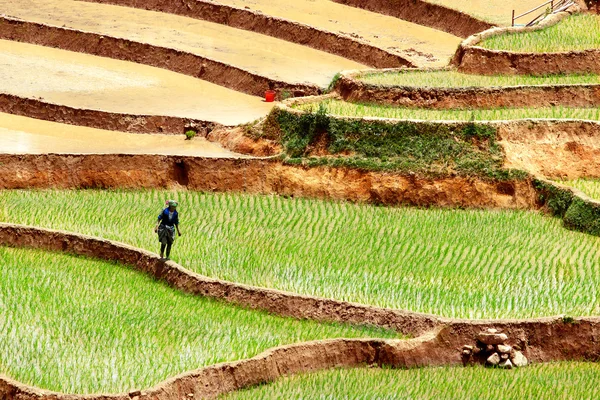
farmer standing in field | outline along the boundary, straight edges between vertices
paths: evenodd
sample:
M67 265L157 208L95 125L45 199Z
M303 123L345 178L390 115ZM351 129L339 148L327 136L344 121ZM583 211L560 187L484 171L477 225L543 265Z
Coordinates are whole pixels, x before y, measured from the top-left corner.
M166 247L166 260L169 260L172 245L175 239L175 230L177 230L178 235L181 236L181 233L179 229L179 221L177 209L178 203L172 199L167 202L168 207L164 209L158 217L157 225L154 230L158 235L159 242L161 243L160 254L162 260L164 257Z

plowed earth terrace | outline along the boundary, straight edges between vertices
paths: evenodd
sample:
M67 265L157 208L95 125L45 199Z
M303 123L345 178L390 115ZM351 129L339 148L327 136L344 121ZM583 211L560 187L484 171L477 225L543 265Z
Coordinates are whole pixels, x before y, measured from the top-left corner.
M0 92L22 97L42 99L47 102L73 107L118 113L142 115L164 115L210 121L228 125L233 125L251 121L268 113L272 105L257 97L250 96L184 75L144 65L27 44L0 40Z
M276 17L301 23L329 31L342 33L364 41L370 44L387 50L391 52L404 55L416 65L421 66L441 66L446 65L460 43L461 39L453 35L434 29L405 21L392 17L334 3L328 0L288 0L282 1L260 0L220 0L219 3L240 8L246 8Z
M277 80L293 83L297 82L314 84L324 87L328 85L336 73L342 70L367 68L364 65L314 49L271 37L222 25L165 13L160 13L133 8L98 4L67 0L24 0L20 1L0 0L0 8L10 16L33 22L46 24L132 40L191 53L231 65Z

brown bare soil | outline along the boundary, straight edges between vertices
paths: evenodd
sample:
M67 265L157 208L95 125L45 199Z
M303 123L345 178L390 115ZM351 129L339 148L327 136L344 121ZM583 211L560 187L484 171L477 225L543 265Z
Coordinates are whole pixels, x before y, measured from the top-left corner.
M511 345L520 347L531 362L585 359L595 361L600 360L600 346L596 340L600 332L600 318L578 318L566 323L561 317L524 320L475 321L443 319L432 316L359 305L224 282L203 277L188 271L173 262L163 262L151 253L115 242L62 232L0 223L0 244L67 252L92 257L123 262L168 283L175 288L198 295L214 297L253 308L266 309L277 314L321 320L330 319L387 326L423 335L413 340L339 339L310 342L274 348L252 358L208 367L176 376L150 389L131 392L127 394L79 396L48 392L24 385L5 377L0 377L0 395L7 400L178 400L183 397L198 398L214 398L221 394L270 381L286 375L337 367L363 366L367 364L385 365L406 368L426 366L455 365L461 363L461 346L474 343L478 333L487 328L495 328L509 335ZM397 324L390 325L390 316Z
M535 175L551 178L574 179L583 177L594 178L600 177L600 123L587 121L560 122L544 121L525 121L517 124L498 124L498 132L501 139L500 143L504 148L506 156L505 167L523 169Z
M431 88L382 86L365 83L355 79L350 74L344 76L337 81L336 88L344 100L354 102L379 103L390 105L408 107L422 107L440 109L465 108L535 107L563 106L576 107L594 107L600 105L600 85L559 85L537 86L521 86L498 88Z
M248 136L245 127L228 128L224 127L218 128L210 132L206 137L209 141L219 143L225 148L236 153L260 157L274 156L282 153L283 149L278 141L266 139L254 139Z
M134 188L168 187L178 185L197 190L227 192L243 192L281 195L371 203L386 205L401 205L460 207L482 207L516 209L526 209L535 207L536 195L530 181L493 182L477 178L451 177L434 179L390 173L326 167L308 168L283 164L276 160L246 159L228 159L150 155L0 155L0 189L22 188Z
M170 13L227 25L232 27L260 33L303 45L334 54L371 66L379 68L407 66L415 66L405 56L396 54L348 36L320 29L303 24L267 15L253 10L233 7L205 0L188 1L184 0L175 0L167 2L160 0L86 0L93 2L142 8L143 9Z
M288 82L276 79L192 53L122 38L96 33L13 19L5 16L0 16L0 39L22 42L51 47L148 65L195 77L241 92L262 97L268 88L272 87L279 92L287 91L293 95L312 95L321 93L321 89L318 85Z
M491 28L493 25L460 11L440 5L420 0L331 0L341 4L362 8L371 11L395 17L421 25L427 26L450 33L459 37L467 37L474 34Z
M580 73L600 73L600 50L575 51L560 53L517 53L502 51L490 50L475 46L460 49L458 71L473 74L492 75L505 74L538 75Z

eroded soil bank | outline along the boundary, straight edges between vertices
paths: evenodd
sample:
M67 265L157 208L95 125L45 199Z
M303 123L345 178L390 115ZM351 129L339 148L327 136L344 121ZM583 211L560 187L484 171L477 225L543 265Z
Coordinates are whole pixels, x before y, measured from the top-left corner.
M349 75L339 79L335 87L344 100L352 102L379 103L390 105L408 107L420 107L440 109L464 108L547 107L560 105L571 107L597 107L600 103L600 85L564 85L497 87L483 88L432 88L381 86L362 82Z
M519 209L536 208L537 197L529 180L498 182L466 177L422 178L416 176L328 167L309 168L287 165L275 160L245 159L223 159L191 157L136 155L51 155L0 155L0 173L3 177L0 189L27 188L143 188L168 187L177 185L196 190L285 195L324 199L343 200L388 205L406 204L420 206L473 207Z
M506 156L505 167L525 170L537 176L543 176L549 178L571 179L584 178L600 178L600 123L590 121L551 121L533 120L518 123L498 125L498 132L500 139L500 143L504 148Z

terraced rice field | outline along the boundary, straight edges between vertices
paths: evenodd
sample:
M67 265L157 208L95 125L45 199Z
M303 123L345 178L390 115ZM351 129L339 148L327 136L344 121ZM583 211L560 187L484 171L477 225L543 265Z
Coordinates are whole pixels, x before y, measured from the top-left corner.
M580 190L588 196L594 199L600 200L600 180L596 179L576 179L578 180L567 181L563 181L559 183L573 187Z
M345 34L395 53L403 54L418 66L441 66L446 65L454 53L461 39L453 35L434 29L391 17L335 3L328 0L286 0L282 1L260 0L219 0L218 3L244 9L245 8L276 17L316 27L323 30Z
M397 208L383 208L342 203L241 195L206 194L189 191L174 192L156 191L5 191L0 193L0 220L78 232L120 241L157 252L158 243L151 229L166 198L177 198L180 202L183 237L175 244L173 258L185 267L205 275L237 282L306 294L453 317L477 318L526 317L560 315L598 315L600 311L598 291L600 284L598 238L564 229L560 221L534 212Z
M600 84L600 75L592 74L567 74L540 76L522 75L502 75L490 76L467 74L452 70L423 70L417 71L405 70L390 72L368 72L356 77L360 81L371 84L390 86L419 87L448 88L461 87L494 87L546 85Z
M466 121L473 120L478 121L511 120L532 118L553 119L575 119L600 121L600 108L582 108L555 106L557 107L521 108L472 109L447 109L441 110L417 108L409 108L375 104L352 103L334 99L329 99L318 103L307 103L294 106L294 108L315 113L321 103L328 114L347 117L369 117L439 121L446 120Z
M547 28L527 32L517 33L507 33L486 39L478 44L479 46L495 50L504 50L518 52L534 52L538 53L551 52L561 52L596 49L600 48L600 16L591 14L575 14L564 19L557 24Z
M383 329L334 324L323 324L273 316L262 312L252 311L203 298L183 294L124 266L62 254L49 253L35 250L0 247L0 320L12 322L0 324L0 372L27 384L67 393L119 393L151 386L174 375L224 361L233 361L254 356L270 347L318 339L341 337L397 337L396 333Z
M367 68L364 65L317 50L271 37L218 24L164 13L153 12L140 9L67 0L22 0L17 2L10 0L0 0L0 9L12 16L23 20L90 32L113 37L121 37L140 42L191 53L241 68L273 79L291 83L302 82L315 84L326 88L336 73L342 70ZM310 63L311 68L305 68L306 63Z
M244 94L184 75L148 66L78 53L33 45L0 40L0 92L28 98L40 98L47 102L73 107L119 113L142 115L163 115L218 122L228 125L249 122L267 114L273 105L260 98Z
M600 365L593 363L568 363L564 362L534 366L509 372L496 369L487 369L479 367L463 368L428 368L416 370L368 369L337 370L284 378L274 383L223 396L222 400L255 400L284 398L289 399L351 399L355 400L380 399L420 399L424 400L447 399L485 399L492 398L501 400L530 398L543 400L566 399L592 399L600 397L600 389L597 384L600 374Z
M57 123L7 114L0 113L0 137L2 141L0 153L13 154L123 154L160 154L211 157L245 157L227 150L216 144L199 137L192 140L185 140L184 135L136 134L103 130Z

